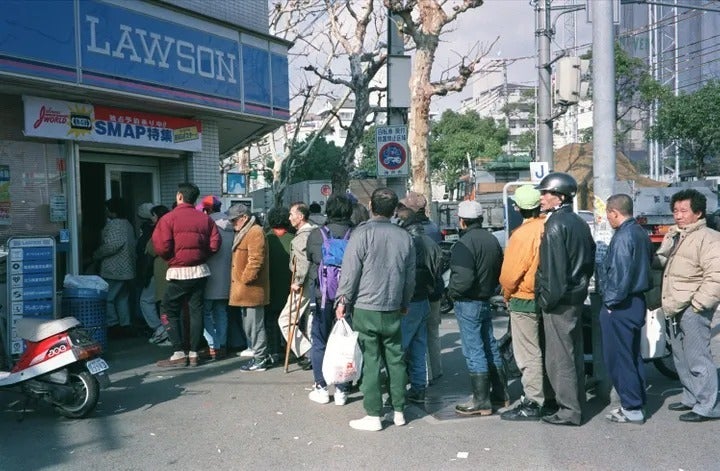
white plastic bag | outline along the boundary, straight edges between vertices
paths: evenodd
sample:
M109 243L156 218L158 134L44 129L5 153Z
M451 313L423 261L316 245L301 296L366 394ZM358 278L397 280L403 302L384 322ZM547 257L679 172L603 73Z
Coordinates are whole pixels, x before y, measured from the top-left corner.
M64 288L91 289L102 291L108 291L109 287L108 283L102 278L96 275L76 275L66 274L64 280Z
M661 308L646 311L646 320L641 332L641 355L643 359L651 359L665 356L666 352L666 318Z
M358 334L352 330L350 326L345 319L340 319L333 327L329 336L323 361L322 373L327 384L340 384L356 380L360 378L362 365L362 354L357 340Z

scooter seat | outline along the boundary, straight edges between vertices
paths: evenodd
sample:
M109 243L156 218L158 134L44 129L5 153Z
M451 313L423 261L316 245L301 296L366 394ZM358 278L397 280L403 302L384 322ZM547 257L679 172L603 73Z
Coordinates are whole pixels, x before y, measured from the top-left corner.
M18 321L16 329L19 337L33 342L37 342L51 336L68 330L81 324L75 317L66 317L61 319L51 320L43 319L23 318Z

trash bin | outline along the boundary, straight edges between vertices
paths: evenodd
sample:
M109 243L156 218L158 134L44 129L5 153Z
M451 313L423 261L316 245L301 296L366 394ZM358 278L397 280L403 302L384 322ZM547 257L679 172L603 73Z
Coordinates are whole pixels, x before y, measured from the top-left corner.
M65 287L63 291L62 298L62 313L63 317L72 316L79 320L94 340L98 342L102 345L103 350L107 349L106 303L108 291L89 288L69 288Z

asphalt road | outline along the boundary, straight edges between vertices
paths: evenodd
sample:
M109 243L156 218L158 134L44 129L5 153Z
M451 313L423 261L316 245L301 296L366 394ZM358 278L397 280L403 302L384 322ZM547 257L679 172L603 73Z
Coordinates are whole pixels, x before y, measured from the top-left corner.
M112 366L112 387L103 391L97 411L88 419L70 420L59 417L51 408L41 405L21 415L12 405L15 395L0 392L0 470L148 470L369 469L614 470L720 470L717 454L720 432L720 421L697 424L681 423L666 405L679 398L679 384L666 379L648 364L648 422L643 425L611 424L603 418L607 405L589 395L586 423L580 427L563 427L537 423L502 422L498 417L457 418L451 408L470 393L455 320L451 315L443 319L441 330L445 376L429 390L425 407L411 406L405 411L410 423L400 428L387 422L382 432L361 432L350 429L347 421L364 415L360 393L352 394L347 406L319 405L306 398L312 383L311 372L298 370L293 364L289 374L278 368L256 373L243 373L238 368L246 359L234 358L192 369L160 370L153 363L169 353L169 349L147 344L143 338L115 341L104 356ZM720 352L720 326L715 325L713 342L716 355ZM518 380L510 384L514 400L520 395ZM500 331L507 321L499 317L497 325Z

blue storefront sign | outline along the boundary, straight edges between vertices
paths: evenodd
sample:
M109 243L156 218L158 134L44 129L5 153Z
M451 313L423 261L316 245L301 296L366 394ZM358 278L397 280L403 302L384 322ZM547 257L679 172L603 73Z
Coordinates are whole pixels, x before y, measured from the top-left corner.
M55 240L50 237L13 237L8 240L7 275L8 275L7 294L9 309L7 321L8 343L5 347L10 356L22 353L24 346L16 331L16 324L19 319L26 317L52 319L55 313Z
M288 64L286 54L277 53L278 44L256 37L247 37L253 45L246 44L239 32L141 2L119 2L95 0L4 0L0 22L0 71L34 77L46 78L153 97L161 97L184 103L199 104L252 114L286 119L289 115Z

